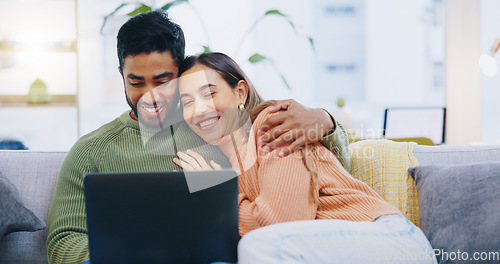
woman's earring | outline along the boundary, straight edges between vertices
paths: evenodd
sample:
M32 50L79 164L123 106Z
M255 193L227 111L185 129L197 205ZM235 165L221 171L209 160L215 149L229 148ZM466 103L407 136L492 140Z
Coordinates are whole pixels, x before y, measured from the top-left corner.
M241 102L238 106L238 109L241 111L243 111L245 108L244 104L242 103Z

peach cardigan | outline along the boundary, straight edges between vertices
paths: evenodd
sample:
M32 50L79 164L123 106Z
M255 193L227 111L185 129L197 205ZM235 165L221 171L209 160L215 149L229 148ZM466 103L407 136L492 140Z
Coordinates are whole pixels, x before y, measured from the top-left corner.
M280 157L276 151L266 152L257 143L258 138L257 131L264 121L271 116L265 108L259 115L250 129L248 141L242 148L238 149L239 161L235 152L231 140L225 138L216 143L230 159L233 168L243 171L239 176L239 227L241 236L254 229L273 224L291 221L321 219L337 219L353 221L372 221L382 215L401 214L399 210L386 202L373 190L364 183L352 177L342 166L333 153L319 143L306 146L307 161L310 165L319 175L319 181L313 193L319 201L320 207L312 199L311 188L313 181L313 176L304 164L302 151L296 151L286 157Z

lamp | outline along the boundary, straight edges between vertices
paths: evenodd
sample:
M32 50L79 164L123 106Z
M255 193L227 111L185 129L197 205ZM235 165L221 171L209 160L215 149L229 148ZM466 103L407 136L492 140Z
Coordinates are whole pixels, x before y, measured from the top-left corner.
M498 51L499 51L500 47L500 40L498 37L494 42L490 49L490 51L481 55L479 59L479 64L483 74L490 77L496 75L498 72L498 67L497 62L495 56Z

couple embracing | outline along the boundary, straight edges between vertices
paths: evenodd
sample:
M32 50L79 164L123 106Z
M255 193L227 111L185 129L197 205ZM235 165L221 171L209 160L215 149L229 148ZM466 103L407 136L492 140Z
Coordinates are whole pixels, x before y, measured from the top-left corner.
M342 127L322 109L309 109L293 101L263 101L244 72L232 59L221 53L208 53L184 58L184 38L182 30L161 11L153 11L133 17L123 25L118 34L119 71L123 77L127 101L131 109L116 119L80 139L72 148L62 166L49 216L48 253L50 263L81 263L88 260L88 246L83 191L82 175L89 172L170 170L204 170L231 167L238 171L240 243L238 247L238 263L387 263L387 259L402 253L425 255L433 250L421 230L402 216L398 209L387 203L369 187L349 175L348 142ZM144 140L144 130L156 126L164 137L160 139L151 136ZM158 148L147 146L155 140L169 147L170 151L159 153ZM277 137L272 143L266 144L270 135ZM427 259L420 263L436 263L436 259ZM317 137L308 137L310 130L316 131ZM405 263L405 259L395 260L390 263ZM276 148L286 143L291 145L287 148Z

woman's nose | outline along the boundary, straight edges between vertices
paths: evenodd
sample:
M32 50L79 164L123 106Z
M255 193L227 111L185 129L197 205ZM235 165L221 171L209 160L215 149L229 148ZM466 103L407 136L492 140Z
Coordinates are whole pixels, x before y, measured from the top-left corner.
M208 107L207 102L203 101L199 100L201 101L196 102L195 105L195 115L199 116L205 114L209 109L209 105Z

